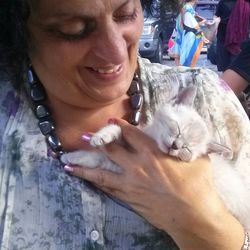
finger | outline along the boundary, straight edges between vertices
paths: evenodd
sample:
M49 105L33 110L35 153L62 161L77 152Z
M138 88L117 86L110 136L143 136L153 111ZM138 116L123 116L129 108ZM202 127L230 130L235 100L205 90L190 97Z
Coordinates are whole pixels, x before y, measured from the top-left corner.
M138 152L144 149L145 149L145 145L148 147L146 148L153 152L159 151L158 148L156 141L147 135L141 130L125 121L121 119L116 119L116 123L121 127L122 131L123 139L134 149Z
M64 170L68 173L72 175L83 179L89 181L102 189L105 188L117 190L120 190L123 185L122 184L122 179L120 174L110 171L98 168L92 169L94 168L88 168L76 166L72 166L66 165L65 167L64 165Z

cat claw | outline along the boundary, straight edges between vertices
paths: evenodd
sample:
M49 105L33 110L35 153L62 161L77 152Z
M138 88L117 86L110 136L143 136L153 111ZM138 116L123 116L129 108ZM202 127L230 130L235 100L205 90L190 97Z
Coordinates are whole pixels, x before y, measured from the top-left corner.
M90 141L90 145L94 147L102 146L106 144L107 144L107 142L105 143L104 139L101 137L97 136L93 136Z
M94 147L100 147L106 145L115 141L119 140L119 139L121 135L121 129L118 125L112 124L111 124L107 126L98 131L98 132L91 137L90 141L90 145Z

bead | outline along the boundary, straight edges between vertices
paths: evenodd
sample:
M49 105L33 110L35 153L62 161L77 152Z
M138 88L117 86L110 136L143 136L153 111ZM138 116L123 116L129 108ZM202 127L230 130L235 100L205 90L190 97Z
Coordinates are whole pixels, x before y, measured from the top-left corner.
M44 88L43 89L42 85L41 85L36 84L32 86L31 89L30 93L32 100L36 102L43 101L45 100L45 96L46 96Z
M53 158L56 159L57 157L57 152L55 152L50 148L48 148L47 153L48 156Z
M52 151L58 151L58 152L62 150L62 146L59 140L55 134L51 134L46 137L48 145L51 147Z
M96 241L99 239L100 235L98 231L97 230L93 230L90 232L90 236L91 240Z
M140 79L138 74L135 73L133 79L133 80L138 81L140 80L138 79Z
M131 124L137 126L139 123L141 117L141 113L138 109L137 111L133 111L132 116L130 122Z
M137 110L141 108L142 104L143 98L142 94L134 94L133 96L132 94L130 101L132 109Z
M27 72L27 78L30 85L32 85L38 82L38 79L36 75L32 69L30 68Z
M35 107L35 113L37 118L40 119L46 117L50 115L50 113L48 109L45 105L39 105Z
M127 92L127 93L130 97L132 95L140 92L140 86L138 82L139 81L133 80L132 80L131 84Z
M61 164L65 164L60 160L61 155L65 153L62 151L54 151L50 148L48 148L47 153L48 156L54 158L54 159L58 159L61 163Z
M52 122L53 121L46 120L44 121L40 121L38 124L41 131L43 135L47 135L52 132L55 128Z

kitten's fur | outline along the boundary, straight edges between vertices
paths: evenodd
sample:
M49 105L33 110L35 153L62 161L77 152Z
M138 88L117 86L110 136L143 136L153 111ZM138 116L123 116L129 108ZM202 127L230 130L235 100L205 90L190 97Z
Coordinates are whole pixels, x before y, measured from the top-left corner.
M231 150L219 144L212 141L212 136L205 122L192 106L196 95L196 87L188 87L183 89L173 101L162 106L155 114L152 123L142 130L156 141L160 150L165 153L179 158L184 161L191 161L204 154L211 153L209 156L213 166L213 172L215 185L220 196L226 206L240 221L247 229L250 229L250 184L248 180L237 171L237 168L233 168L227 161L231 156ZM80 165L93 168L99 167L117 172L122 171L115 163L111 161L103 154L98 152L77 151L62 155L62 161L68 164ZM121 141L121 128L113 123L103 128L93 135L90 142L91 146L98 147L116 141Z

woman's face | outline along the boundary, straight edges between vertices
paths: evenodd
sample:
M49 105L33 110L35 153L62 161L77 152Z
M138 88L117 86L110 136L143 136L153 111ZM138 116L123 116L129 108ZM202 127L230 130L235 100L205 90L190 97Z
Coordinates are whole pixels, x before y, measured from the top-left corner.
M30 50L29 54L32 64L47 92L50 99L54 98L65 103L82 107L91 107L94 105L101 105L112 102L124 95L129 87L132 78L137 65L137 60L138 42L142 31L143 23L143 16L141 8L140 0L40 0L32 4L31 15L28 21L28 27L31 33Z

